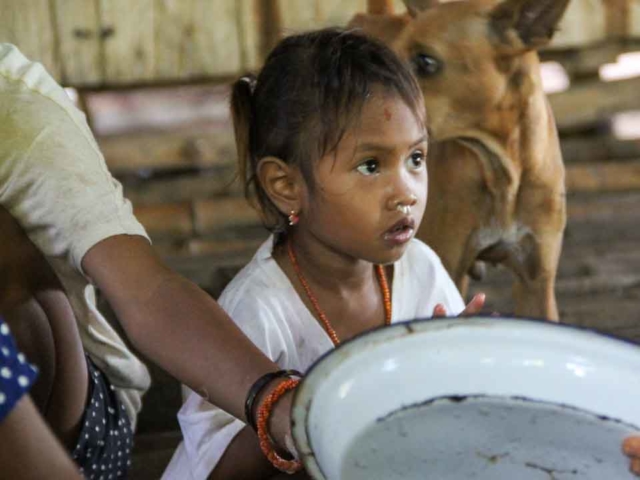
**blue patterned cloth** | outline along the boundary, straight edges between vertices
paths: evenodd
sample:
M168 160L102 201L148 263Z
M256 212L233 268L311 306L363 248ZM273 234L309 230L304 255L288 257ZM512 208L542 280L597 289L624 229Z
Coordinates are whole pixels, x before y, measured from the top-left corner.
M25 361L24 355L18 351L14 340L7 325L2 317L0 317L0 423L9 414L16 404L28 391L34 382L37 376L37 369Z

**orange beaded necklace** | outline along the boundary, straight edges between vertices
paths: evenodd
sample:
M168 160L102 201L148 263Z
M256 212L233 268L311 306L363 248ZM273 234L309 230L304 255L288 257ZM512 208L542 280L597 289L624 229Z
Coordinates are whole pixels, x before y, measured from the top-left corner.
M293 267L300 282L305 292L324 328L335 346L339 345L340 341L335 330L322 310L317 300L311 290L308 283L302 273L292 246L292 243L289 239L287 242L288 254ZM376 264L375 268L383 297L383 302L385 314L385 325L390 325L392 313L391 296L385 272L384 267Z

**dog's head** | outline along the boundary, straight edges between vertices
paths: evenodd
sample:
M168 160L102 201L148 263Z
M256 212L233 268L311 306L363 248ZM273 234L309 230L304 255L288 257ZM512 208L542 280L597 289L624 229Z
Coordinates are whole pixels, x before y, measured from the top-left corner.
M535 51L549 42L570 0L475 0L440 2L436 0L405 0L408 12L402 15L388 13L375 15L365 14L356 16L350 24L384 41L412 65L425 97L431 134L437 141L481 132L500 138L509 137L509 132L518 121L523 108L534 93L541 92L538 60Z

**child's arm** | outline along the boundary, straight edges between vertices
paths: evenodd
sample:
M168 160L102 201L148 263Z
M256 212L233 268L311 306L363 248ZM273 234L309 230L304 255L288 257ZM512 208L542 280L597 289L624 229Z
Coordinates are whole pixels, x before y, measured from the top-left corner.
M292 475L279 472L269 463L261 452L256 434L247 426L236 436L228 448L215 469L207 480L243 480L247 479L262 480L309 480L310 478L304 470Z
M626 439L623 444L623 452L631 459L630 470L636 475L640 476L640 436L633 436Z
M269 462L261 451L257 435L250 427L246 426L237 434L228 447L213 471L209 477L209 480L234 480L253 479L257 480L268 479L279 473Z

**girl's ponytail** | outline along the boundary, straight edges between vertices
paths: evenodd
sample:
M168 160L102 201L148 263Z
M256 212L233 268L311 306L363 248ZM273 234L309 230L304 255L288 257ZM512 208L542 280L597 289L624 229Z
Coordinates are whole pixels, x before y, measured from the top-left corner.
M256 80L253 75L246 75L235 82L232 87L231 104L231 111L236 144L238 166L239 170L239 175L243 184L244 192L247 199L251 200L251 194L255 187L255 176L254 171L255 153L252 147L252 126L254 119L253 91L255 86Z

